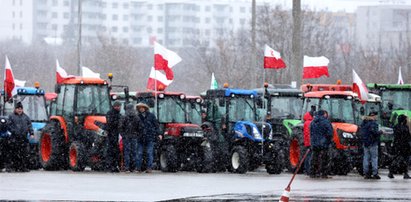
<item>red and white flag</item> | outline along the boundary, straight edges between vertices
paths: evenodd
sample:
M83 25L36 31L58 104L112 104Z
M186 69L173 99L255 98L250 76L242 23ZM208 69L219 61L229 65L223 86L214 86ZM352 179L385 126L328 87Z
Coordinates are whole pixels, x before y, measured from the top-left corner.
M91 78L99 78L100 80L100 73L97 73L93 71L89 68L84 66L81 67L82 73L82 77Z
M10 63L7 56L6 55L5 63L4 82L4 88L5 92L6 100L9 100L13 95L17 94L17 89L15 83L14 76L11 67Z
M354 69L353 71L353 92L357 93L360 100L363 104L368 100L368 90L366 86L355 71Z
M156 71L154 67L152 67L151 70L147 85L147 89L152 90L158 91L162 91L166 89L165 88L171 84L173 80L168 80L166 76L161 71L157 70Z
M286 65L282 59L280 53L276 51L267 45L265 45L264 56L264 68L272 68L276 69L285 68L286 66Z
M403 85L404 83L401 70L401 66L399 69L398 81L397 84Z
M177 54L174 52L167 49L158 43L154 41L154 68L157 70L163 70L168 80L172 80L174 79L174 75L172 69L173 66L182 61L181 57Z
M328 69L329 59L323 56L319 57L314 57L304 56L303 79L319 78L320 77L325 75L325 76L329 77Z
M74 78L76 76L71 75L68 75L66 71L61 67L58 60L56 60L56 78L57 84L59 84L63 82L65 80L70 78Z

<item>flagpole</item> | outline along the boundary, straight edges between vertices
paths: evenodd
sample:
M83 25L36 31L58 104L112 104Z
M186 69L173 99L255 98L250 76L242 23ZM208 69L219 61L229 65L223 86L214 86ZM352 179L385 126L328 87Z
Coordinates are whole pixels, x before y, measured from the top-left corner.
M157 100L158 102L157 97L157 90L158 92L157 85L157 79L156 74L156 70L154 67L155 72L154 70L155 84L155 90L154 88L155 94L154 92L155 96L155 104L154 106L155 112L154 112L156 115L158 119L157 106Z

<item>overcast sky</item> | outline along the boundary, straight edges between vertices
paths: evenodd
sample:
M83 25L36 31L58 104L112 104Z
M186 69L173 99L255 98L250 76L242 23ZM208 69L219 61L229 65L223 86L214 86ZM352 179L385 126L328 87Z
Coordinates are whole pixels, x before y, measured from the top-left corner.
M411 0L302 0L302 4L312 9L321 10L339 11L354 12L358 6L377 5L411 5ZM292 0L273 0L278 4L280 4L286 7L291 8L292 4ZM273 2L272 0L270 1L267 0L267 2Z

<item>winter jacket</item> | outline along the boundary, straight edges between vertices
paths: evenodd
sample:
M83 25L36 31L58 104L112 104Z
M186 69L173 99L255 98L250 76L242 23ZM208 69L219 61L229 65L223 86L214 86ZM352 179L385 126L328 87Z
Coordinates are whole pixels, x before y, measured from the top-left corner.
M310 132L311 146L317 148L328 148L331 143L332 138L333 134L333 129L330 121L323 116L315 116L314 120L311 122L310 127Z
M310 125L313 119L313 117L311 112L307 112L304 116L303 118L304 122L303 135L304 133L304 146L306 147L310 147Z
M32 124L30 118L24 113L23 113L20 115L16 114L18 113L14 113L8 116L8 127L11 134L11 138L22 139L27 139L27 135L30 134L34 134L33 131Z
M374 145L379 144L381 132L378 129L378 123L374 120L371 119L367 117L366 116L362 123L359 130L362 142L365 147L371 146Z
M140 118L142 127L142 134L140 139L138 141L144 144L145 144L149 142L155 142L158 135L160 134L159 129L159 125L157 120L154 114L148 111L147 111L143 113L139 113L138 116Z
M118 138L118 134L120 133L120 126L121 116L120 112L113 108L107 113L106 117L107 121L106 129L108 133L109 138L111 137Z
M394 126L394 142L393 144L396 155L404 156L408 156L411 155L411 137L409 129L407 125L402 124L398 124Z
M133 104L128 104L126 107L125 111L125 115L122 120L121 127L121 133L122 137L127 138L137 138L142 134L141 131L141 124L140 119L135 110Z

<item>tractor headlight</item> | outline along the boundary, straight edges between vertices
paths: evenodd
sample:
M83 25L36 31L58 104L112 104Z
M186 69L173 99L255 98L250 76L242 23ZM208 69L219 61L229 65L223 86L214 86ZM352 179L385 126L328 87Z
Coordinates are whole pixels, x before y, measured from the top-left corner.
M100 128L97 130L97 135L104 137L108 136L107 135L107 132L104 130Z
M343 138L349 139L353 139L354 138L353 134L345 132L342 133Z
M255 126L254 128L253 126L253 135L255 139L262 139L261 135Z

